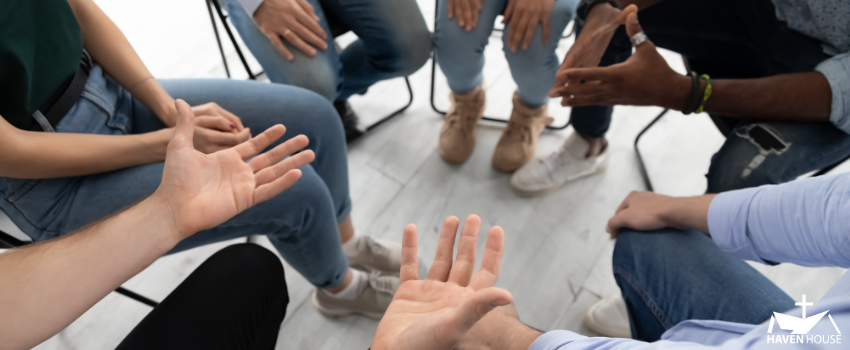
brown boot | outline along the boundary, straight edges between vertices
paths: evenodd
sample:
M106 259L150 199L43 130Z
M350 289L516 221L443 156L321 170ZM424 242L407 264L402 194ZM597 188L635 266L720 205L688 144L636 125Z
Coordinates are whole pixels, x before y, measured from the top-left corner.
M474 150L476 139L475 128L477 121L483 117L486 101L484 84L465 94L458 94L454 92L450 93L451 107L445 117L441 130L438 150L440 155L447 163L460 164L466 161Z
M492 163L494 168L500 172L511 173L517 170L530 160L535 154L538 139L540 134L553 120L547 113L549 108L545 105L538 108L533 108L519 99L515 92L513 99L514 108L509 121L494 151Z

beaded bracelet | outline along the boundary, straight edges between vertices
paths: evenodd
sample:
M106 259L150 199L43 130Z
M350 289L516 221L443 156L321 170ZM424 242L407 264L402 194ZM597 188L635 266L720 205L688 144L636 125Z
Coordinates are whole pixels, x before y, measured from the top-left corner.
M708 100L712 93L712 82L709 75L708 74L704 74L699 78L706 80L707 85L704 91L703 98L701 103L699 107L693 112L698 114L703 112L706 101Z

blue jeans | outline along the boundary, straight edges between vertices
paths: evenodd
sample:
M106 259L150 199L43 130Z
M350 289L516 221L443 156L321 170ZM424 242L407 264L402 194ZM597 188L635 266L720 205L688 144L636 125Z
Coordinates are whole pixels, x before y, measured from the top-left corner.
M179 243L171 253L211 243L252 235L266 235L284 258L311 283L318 287L332 287L341 283L348 268L348 261L342 251L337 224L348 216L352 205L349 196L346 149L341 122L331 104L314 93L295 87L248 81L208 79L162 80L163 87L174 97L183 99L192 105L215 102L240 117L246 127L256 134L279 122L287 127L286 138L301 134L306 135L316 156L315 162L302 168L303 176L295 185L281 194L242 213L215 228L199 232ZM94 175L36 180L0 178L0 207L19 227L36 242L62 236L144 199L155 191L161 180L163 163L138 166ZM91 71L82 98L56 127L56 132L119 135L145 133L165 127L152 111L134 98L96 65Z
M452 91L464 94L482 84L482 73L485 61L484 49L493 30L496 17L504 12L509 0L491 0L483 1L477 24L470 32L459 26L456 19L449 19L447 12L447 0L439 0L438 15L435 30L435 42L438 61ZM550 41L543 45L541 24L536 29L532 43L527 51L520 46L516 52L511 52L507 41L510 28L510 22L505 27L505 33L502 37L505 55L513 78L518 86L517 93L522 101L536 108L548 103L548 93L555 82L555 75L559 66L559 61L555 51L562 34L574 16L579 0L555 0L550 16Z
M785 311L795 307L795 301L765 277L739 258L719 250L710 238L699 232L692 230L664 229L650 232L624 231L618 236L613 257L614 276L626 303L630 321L633 338L650 342L659 340L663 333L684 320L717 320L749 324L759 324L769 319L774 311Z
M790 73L814 71L815 65L831 57L824 53L820 42L789 29L785 23L777 20L773 3L769 0L740 1L732 0L667 0L640 11L640 19L643 30L656 45L682 54L691 70L717 78L749 79ZM713 158L708 174L708 192L713 193L767 184L775 184L790 181L805 173L832 165L850 154L850 136L828 122L801 123L760 121L744 118L733 118L711 114L712 119L728 140ZM601 137L607 132L613 108L608 106L575 107L571 113L571 122L577 132L590 137ZM625 61L631 54L632 48L622 25L606 50L600 65L607 66Z
M314 7L323 29L328 35L326 40L328 48L325 52L318 49L315 58L310 58L286 41L282 40L295 57L293 61L287 61L256 26L253 20L237 0L224 0L225 5L232 21L246 45L259 62L272 82L298 86L316 92L331 101L342 101L357 93L363 93L373 84L382 80L410 75L424 65L430 57L432 44L430 33L415 0L306 0ZM339 53L335 47L333 34L340 34L351 30L360 38Z

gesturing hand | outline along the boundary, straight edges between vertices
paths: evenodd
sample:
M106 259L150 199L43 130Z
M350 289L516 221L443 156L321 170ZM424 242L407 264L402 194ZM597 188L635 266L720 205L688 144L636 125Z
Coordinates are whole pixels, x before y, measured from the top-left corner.
M500 227L490 228L480 269L473 275L478 234L481 224L479 216L470 215L464 224L460 239L456 261L452 264L453 249L459 221L453 216L446 219L439 240L436 255L426 280L418 280L417 233L415 225L411 224L404 229L400 284L391 303L379 325L372 346L372 350L410 350L419 349L428 350L453 349L470 329L483 317L495 307L506 305L512 302L512 295L506 290L493 287L498 277L504 242L504 233Z
M550 14L555 0L511 0L508 5L503 17L502 23L510 23L507 29L508 39L508 44L512 52L515 52L522 41L522 49L527 50L531 45L538 23L542 23L542 39L544 44L548 44L550 37Z
M477 25L479 14L482 7L482 0L448 0L447 6L448 14L448 18L453 18L457 17L458 26L464 27L468 32Z
M285 39L309 57L315 57L317 48L324 51L328 48L326 41L327 34L320 25L320 19L315 13L314 7L305 0L264 0L254 13L253 17L259 29L270 40L273 45L287 60L292 61L295 57L284 45L281 38Z
M625 62L606 67L566 69L558 73L558 79L567 81L566 86L558 86L550 93L557 96L563 96L562 106L610 105L632 105L659 106L681 111L686 109L690 103L692 90L690 78L679 74L672 70L651 41L647 40L637 47L634 54ZM636 13L631 13L627 20L626 27L628 35L632 36L642 31Z
M234 147L207 155L193 148L194 116L186 101L177 100L175 104L179 115L173 137L169 143L161 184L153 195L160 200L169 208L172 221L180 240L199 231L217 226L243 211L278 194L296 182L301 176L300 168L314 160L314 153L308 150L286 158L307 145L309 140L303 135L297 136L258 156L253 157L285 134L285 128L281 125L276 125L249 141Z

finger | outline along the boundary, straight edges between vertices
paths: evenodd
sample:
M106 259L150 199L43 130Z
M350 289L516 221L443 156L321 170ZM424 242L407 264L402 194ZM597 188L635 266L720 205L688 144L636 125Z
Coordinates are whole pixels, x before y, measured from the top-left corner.
M281 38L277 33L268 37L274 47L280 52L283 57L289 61L291 61L294 59L294 55L286 48Z
M610 30L614 30L620 25L626 24L628 17L633 13L638 13L638 8L636 5L632 4L623 9L620 14L619 13L615 22L610 23Z
M447 5L447 10L448 18L450 18L450 19L454 17L454 0L448 0Z
M622 213L618 213L611 218L608 222L606 227L606 231L612 236L610 237L615 239L620 229L626 225L626 222Z
M615 87L611 84L596 81L589 81L581 84L579 81L570 81L567 85L559 89L561 96L580 95L595 94L612 92Z
M450 271L448 282L453 282L464 287L469 284L475 264L476 249L478 236L480 228L481 222L480 218L473 214L468 216L463 226L457 252L457 256L453 265Z
M496 226L490 229L487 236L486 245L482 260L481 266L477 272L473 275L470 285L475 291L480 290L494 286L498 278L499 274L501 261L504 249L504 232L501 227Z
M568 80L579 81L583 80L586 81L607 81L611 79L613 66L609 66L605 67L581 68L573 68L562 71L558 75Z
M304 135L298 135L278 145L272 149L255 157L248 162L252 169L255 173L263 169L281 162L287 157L306 147L309 143L308 138ZM250 147L259 147L260 143Z
M236 132L236 125L226 118L222 116L199 116L195 118L195 125L198 127L221 131L226 132Z
M401 265L399 277L399 283L403 283L407 281L418 279L417 237L417 229L415 225L411 223L404 228L402 242Z
M544 45L548 44L550 39L550 17L548 13L544 13L542 17L542 38Z
M474 28L477 24L477 23L479 16L480 10L480 6L476 3L475 3L471 10L471 16L472 16L471 20L470 29Z
M287 158L284 160L274 165L261 170L255 174L255 187L257 187L272 182L293 169L298 169L311 162L315 159L315 153L310 149Z
M254 156L279 139L286 132L286 128L282 125L278 124L271 127L255 137L249 142L240 145L234 148L244 161Z
M496 307L507 305L513 301L511 293L506 290L494 287L478 291L458 306L442 316L438 322L437 327L436 334L450 334L454 336L459 340L480 320Z
M298 2L304 11L312 18L318 23L320 22L320 17L316 13L315 8L308 1L304 0L298 0ZM317 32L323 39L327 39L327 35L321 27L320 25L319 28L321 30L321 34Z
M642 28L638 20L638 16L637 11L628 15L626 22L626 29L627 33L630 37L642 31Z
M625 198L618 207L615 213L618 213L625 209L629 207L631 194Z
M454 246L455 241L459 224L459 219L454 216L449 216L444 222L438 242L438 245L434 260L428 274L427 279L443 282L447 281L452 265Z
M529 18L525 30L523 44L523 49L528 50L532 43L535 31L536 31L537 25L539 23L537 19L531 17L533 16L529 14Z
M327 50L328 46L325 40L326 36L323 37L324 31L319 24L319 22L305 13L299 14L299 23L304 27L300 27L298 34L300 37L314 47L323 50Z
M195 125L195 119L194 114L188 104L182 99L175 100L175 104L178 114L176 122L176 127L168 146L168 150L174 150L186 147L193 147L193 140Z
M516 1L511 1L505 11L503 15L503 19L501 23L504 24L508 22L511 18L514 12Z
M284 174L284 175L270 183L265 184L258 187L254 190L254 198L253 205L263 202L277 195L290 187L301 177L302 173L299 169L294 169Z
M244 129L244 125L242 123L240 118L234 114L221 107L217 104L215 104L215 106L220 113L222 115L228 119L235 124L236 128L237 131L241 131Z
M301 51L306 55L312 58L316 55L316 49L308 44L301 38L300 34L305 32L307 30L299 24L295 24L290 31L287 31L285 36L283 36L288 42L297 48Z
M571 107L597 105L608 106L616 105L613 99L611 94L605 93L601 93L597 94L574 95L570 98L566 96L563 98L562 105Z
M458 13L458 23L461 27L465 27L467 22L468 22L467 15L468 10L467 7L468 7L467 0L460 0L456 2L457 9L456 10Z

